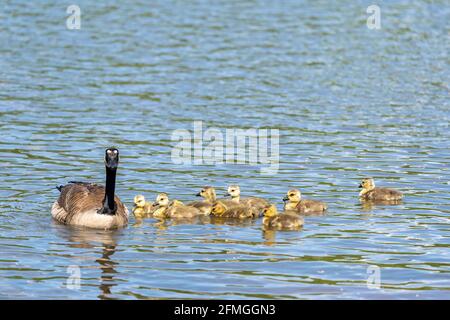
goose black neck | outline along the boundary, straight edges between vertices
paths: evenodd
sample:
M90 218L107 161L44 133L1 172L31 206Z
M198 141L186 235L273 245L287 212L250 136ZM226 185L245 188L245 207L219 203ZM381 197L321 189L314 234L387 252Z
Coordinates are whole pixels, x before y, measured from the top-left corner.
M106 167L106 179L105 192L104 205L103 203L104 209L104 213L113 214L115 214L116 206L114 199L115 192L116 174L117 169L113 169Z

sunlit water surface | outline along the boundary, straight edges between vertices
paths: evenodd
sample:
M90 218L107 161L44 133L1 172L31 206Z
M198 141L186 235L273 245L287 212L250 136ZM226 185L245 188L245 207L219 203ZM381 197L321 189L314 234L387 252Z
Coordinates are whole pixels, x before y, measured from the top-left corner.
M66 5L48 1L6 1L0 12L0 298L40 299L279 298L296 299L357 298L407 299L412 298L450 299L450 221L449 40L449 5L444 1L381 1L382 30L369 30L366 25L368 1L204 1L145 1L109 2L76 1L82 11L81 30L66 30ZM54 187L70 180L104 181L102 158L105 146L116 145L121 151L117 193L131 209L134 194L142 193L151 198L163 191L182 200L191 200L203 185L214 185L222 196L228 183L239 183L244 195L258 195L281 205L281 199L289 187L299 187L305 196L326 201L330 208L325 216L307 217L303 230L294 232L262 232L261 220L245 224L193 224L159 223L151 218L138 224L132 217L128 228L113 232L78 230L55 224L50 217L50 207L59 194ZM271 128L280 130L280 165L277 175L260 175L260 166L230 164L206 165L176 165L171 161L172 134L175 129L193 130L193 122L202 120L206 128ZM374 176L380 185L397 188L406 194L402 205L365 207L358 202L358 182L365 176ZM368 266L379 266L381 289L366 284L372 270ZM70 287L70 275L79 268L81 277L80 289Z

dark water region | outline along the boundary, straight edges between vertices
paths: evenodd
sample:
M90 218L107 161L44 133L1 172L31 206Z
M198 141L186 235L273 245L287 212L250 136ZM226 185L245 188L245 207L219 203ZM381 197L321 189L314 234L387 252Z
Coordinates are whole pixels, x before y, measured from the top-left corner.
M5 1L0 11L0 298L30 299L72 299L247 298L327 299L331 298L450 299L450 192L449 5L444 1L378 1L381 11L381 30L369 30L366 25L368 1L150 1L105 2L75 1L82 11L80 31L66 29L66 4L49 1ZM242 225L213 223L180 224L149 219L138 224L132 217L128 228L118 231L77 230L53 223L49 210L58 193L54 187L70 180L104 181L102 158L105 146L117 145L122 153L116 192L131 209L134 195L142 192L152 200L161 191L181 200L191 200L203 185L214 185L222 197L228 184L239 183L243 194L260 196L281 205L281 199L290 187L300 188L305 196L329 203L327 215L306 217L303 230L296 232L263 232L260 220ZM176 165L171 161L172 133L178 129L193 130L193 121L202 121L205 128L228 129L268 128L280 130L280 162L277 174L262 176L259 166L225 164L207 165ZM358 201L358 183L365 176L373 176L380 185L396 188L406 195L401 205L364 207ZM379 266L381 289L368 288L369 266ZM81 275L80 288L69 289L66 282L77 269Z

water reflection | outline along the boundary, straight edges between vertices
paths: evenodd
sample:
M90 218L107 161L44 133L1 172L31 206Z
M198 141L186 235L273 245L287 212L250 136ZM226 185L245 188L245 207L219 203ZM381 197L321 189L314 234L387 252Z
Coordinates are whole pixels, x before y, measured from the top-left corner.
M360 199L360 205L363 211L372 211L378 207L389 206L397 206L403 204L403 200L394 200L390 201L386 200L376 200L378 201L370 200L364 200Z
M67 241L66 245L72 248L95 249L97 255L98 252L98 257L95 261L101 271L100 278L98 282L98 287L100 292L97 297L100 299L112 299L112 288L117 285L115 277L114 276L118 273L114 268L119 264L112 259L117 247L117 239L121 231L113 230L115 231L95 230L86 229L70 226L66 226L62 225L54 221L57 232L61 237Z
M0 65L2 72L0 106L1 125L0 200L0 280L3 296L46 299L158 297L163 298L365 298L377 295L383 298L440 297L449 290L448 250L450 241L449 159L448 38L446 6L443 1L409 2L405 0L386 2L390 16L381 33L367 30L364 19L355 19L353 12L365 12L360 0L343 7L339 2L316 1L313 6L297 1L249 5L236 1L177 1L176 9L170 1L155 0L155 6L143 6L131 0L112 13L103 2L92 2L89 9L98 13L84 32L67 32L63 25L44 23L50 19L61 19L61 8L43 0L40 7L24 1L9 1L2 19L4 29L0 34ZM49 208L56 197L54 186L67 182L67 178L95 181L104 170L97 160L107 145L114 144L123 149L123 164L116 191L131 210L135 194L166 192L186 200L204 185L226 185L238 183L245 193L279 203L288 188L296 186L330 205L325 217L305 217L305 228L300 232L262 230L260 220L240 222L213 219L205 225L153 220L133 221L123 232L110 234L51 228ZM203 132L216 127L223 135L227 129L280 129L280 161L277 175L262 176L258 166L240 164L182 165L172 163L173 133L180 129L192 132L194 121L203 120ZM401 191L412 190L402 205L359 204L355 181L368 175ZM81 266L84 280L80 292L68 290L61 284L67 276L65 268L73 263ZM381 266L384 292L365 290L367 263ZM38 25L30 36L30 23ZM405 21L405 27L399 29L397 21ZM353 285L363 282L362 289Z

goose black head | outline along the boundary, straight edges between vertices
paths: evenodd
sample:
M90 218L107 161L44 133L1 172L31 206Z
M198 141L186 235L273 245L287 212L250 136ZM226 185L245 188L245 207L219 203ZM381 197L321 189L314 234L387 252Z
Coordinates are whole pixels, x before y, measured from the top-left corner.
M115 148L107 148L105 152L105 166L109 169L113 170L117 169L119 162L119 150Z

